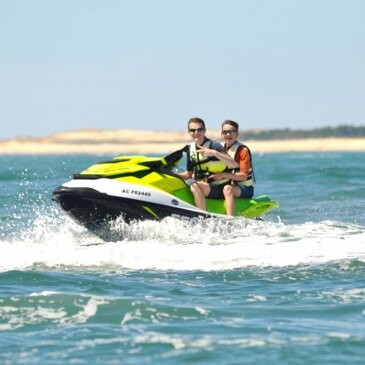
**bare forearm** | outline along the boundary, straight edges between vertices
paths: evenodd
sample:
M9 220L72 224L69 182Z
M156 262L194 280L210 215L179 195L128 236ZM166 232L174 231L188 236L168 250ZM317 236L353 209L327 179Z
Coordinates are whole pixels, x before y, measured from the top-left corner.
M186 171L178 173L179 176L185 180L192 178L192 172L190 171Z
M247 178L247 174L240 172L239 172L235 174L227 172L223 172L224 176L223 178L235 181L245 181Z
M239 167L239 164L232 158L228 155L224 153L218 152L220 151L215 151L215 157L217 158L226 164L228 168L235 168Z
M200 148L201 154L202 152L204 156L213 156L220 160L229 168L235 168L239 167L239 164L232 158L227 154L226 153L220 152L214 149L210 149L199 146Z

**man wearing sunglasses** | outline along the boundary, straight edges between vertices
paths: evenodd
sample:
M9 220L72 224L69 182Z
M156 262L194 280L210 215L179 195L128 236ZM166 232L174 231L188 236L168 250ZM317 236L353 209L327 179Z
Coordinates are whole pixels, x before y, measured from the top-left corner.
M238 168L231 169L227 168L225 172L218 173L212 176L222 188L223 195L226 201L226 211L227 215L234 215L235 209L235 198L252 198L254 191L254 187L255 179L253 170L251 153L248 147L237 140L239 133L239 123L229 120L227 120L222 123L221 135L224 142L224 151L238 163Z
M218 173L225 171L227 167L232 168L238 168L238 163L224 151L224 147L218 142L210 139L206 137L206 131L205 122L199 118L191 118L188 122L188 131L193 141L188 147L187 156L188 154L186 171L179 173L182 178L186 180L194 179L190 186L191 191L194 197L196 206L202 210L206 210L206 197L215 199L219 198L223 198L221 189L218 185L208 181L213 176Z

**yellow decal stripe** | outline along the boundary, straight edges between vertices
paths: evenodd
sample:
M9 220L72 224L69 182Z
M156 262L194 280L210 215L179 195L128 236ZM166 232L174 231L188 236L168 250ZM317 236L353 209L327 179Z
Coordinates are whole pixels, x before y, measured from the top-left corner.
M160 219L158 215L150 208L146 206L143 206L144 209L149 213L158 219Z

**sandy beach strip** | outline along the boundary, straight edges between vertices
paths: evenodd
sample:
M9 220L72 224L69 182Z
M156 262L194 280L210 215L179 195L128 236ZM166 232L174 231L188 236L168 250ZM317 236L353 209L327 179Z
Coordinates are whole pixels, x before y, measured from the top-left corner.
M114 155L133 154L140 154L147 155L151 154L164 155L181 148L190 142L189 137L186 132L159 132L124 130L111 131L83 130L84 131L66 132L38 138L22 137L0 141L0 154L110 154ZM311 138L309 139L277 140L242 140L249 146L253 153L307 152L334 152L338 151L357 152L365 152L365 138ZM208 133L208 137L219 139L219 130Z

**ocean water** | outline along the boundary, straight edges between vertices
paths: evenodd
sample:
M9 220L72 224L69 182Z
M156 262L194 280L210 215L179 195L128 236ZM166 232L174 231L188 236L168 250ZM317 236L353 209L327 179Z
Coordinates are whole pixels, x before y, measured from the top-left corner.
M118 242L103 242L69 219L51 199L53 189L90 164L112 156L0 156L0 364L313 364L365 364L365 153L283 153L254 155L257 180L256 195L265 194L280 202L280 207L266 216L264 221L252 221L236 218L227 222L207 221L191 223L170 219L160 222L141 222L122 226L126 238Z

